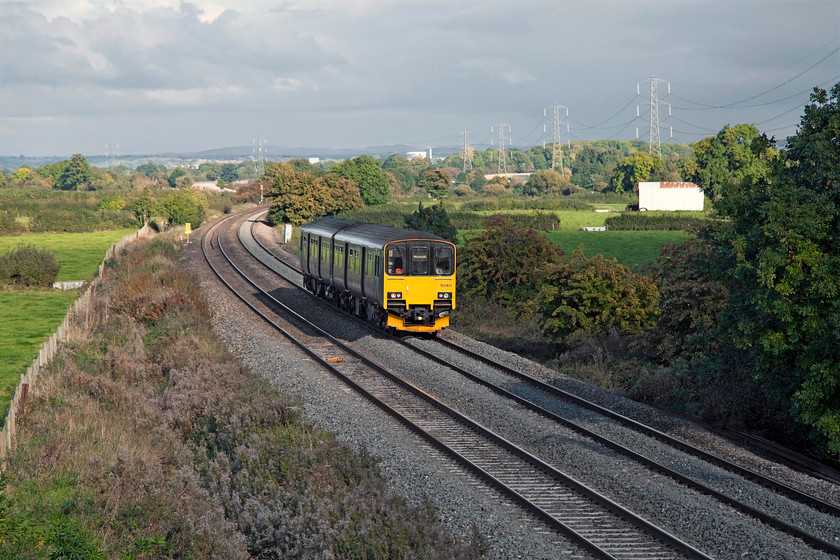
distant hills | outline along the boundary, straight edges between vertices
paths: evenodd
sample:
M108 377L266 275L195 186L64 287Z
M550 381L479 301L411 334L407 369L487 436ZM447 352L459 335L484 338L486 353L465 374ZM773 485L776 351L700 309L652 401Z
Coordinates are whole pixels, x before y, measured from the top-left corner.
M394 154L404 155L409 152L428 151L427 147L399 145L335 148L278 147L267 145L263 154L266 159L274 161L298 158L318 158L322 160L341 160L357 157L364 154L384 158ZM131 168L148 161L159 163L176 165L197 160L228 161L242 161L254 158L254 148L250 146L227 147L193 152L167 152L148 154L126 154L114 158L115 162ZM71 153L63 156L0 156L0 165L4 169L16 169L25 165L34 168L50 163L55 163L70 159ZM83 154L93 166L106 167L110 161L106 154ZM455 153L450 151L442 151L432 155L444 157Z

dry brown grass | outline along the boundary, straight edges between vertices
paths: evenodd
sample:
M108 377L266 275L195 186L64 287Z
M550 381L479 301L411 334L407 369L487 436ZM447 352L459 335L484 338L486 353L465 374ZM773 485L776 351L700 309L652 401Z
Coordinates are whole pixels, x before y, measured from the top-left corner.
M458 545L439 528L429 508L413 509L387 491L371 457L350 452L328 435L301 423L298 405L243 368L216 340L210 327L206 304L195 282L179 268L173 245L158 241L139 245L107 268L102 289L80 326L41 380L21 424L18 452L12 458L0 503L0 558L46 558L74 552L88 558L264 558L333 556L339 558L469 558L481 556L481 539Z

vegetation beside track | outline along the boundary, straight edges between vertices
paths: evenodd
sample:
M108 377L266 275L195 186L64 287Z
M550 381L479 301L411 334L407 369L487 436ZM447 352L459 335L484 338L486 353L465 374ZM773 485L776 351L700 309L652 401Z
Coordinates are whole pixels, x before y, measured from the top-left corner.
M482 554L481 540L458 545L440 529L430 508L413 509L388 492L371 456L354 454L327 434L302 423L299 405L244 368L218 343L211 326L207 304L197 284L179 264L179 247L170 236L132 245L118 261L109 261L86 327L77 329L41 377L18 430L18 446L1 481L5 489L0 495L0 558L30 559L65 558L242 558L319 557L328 552L337 558L476 558Z

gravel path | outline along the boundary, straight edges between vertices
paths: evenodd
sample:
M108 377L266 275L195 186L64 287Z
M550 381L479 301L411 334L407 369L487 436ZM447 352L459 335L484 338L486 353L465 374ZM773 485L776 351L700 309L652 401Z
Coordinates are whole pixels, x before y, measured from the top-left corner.
M191 244L184 257L199 274L214 316L214 325L221 340L253 370L302 401L307 421L335 434L339 440L356 449L365 449L379 460L379 466L391 488L414 504L432 503L442 521L453 534L466 540L474 530L486 537L490 558L571 558L572 550L562 538L551 535L517 508L460 471L438 453L355 394L252 315L243 304L218 283L203 261L197 244ZM413 381L458 406L477 411L478 420L518 442L637 513L673 532L716 558L829 558L793 538L781 535L752 519L657 475L652 475L632 462L595 448L589 441L548 422L463 381L458 376L442 374L437 367L418 367ZM519 357L448 331L445 335L513 367L553 381L559 386L694 443L699 442L719 454L738 458L750 468L780 473L796 487L823 493L825 499L840 502L837 486L807 477L741 450L692 424L565 377ZM343 338L395 364L417 360L410 352L344 319L317 311L313 312L336 328ZM798 519L807 516L809 523L829 536L840 535L840 521L817 515L792 503L789 515ZM273 231L265 227L260 234L269 242L273 242Z

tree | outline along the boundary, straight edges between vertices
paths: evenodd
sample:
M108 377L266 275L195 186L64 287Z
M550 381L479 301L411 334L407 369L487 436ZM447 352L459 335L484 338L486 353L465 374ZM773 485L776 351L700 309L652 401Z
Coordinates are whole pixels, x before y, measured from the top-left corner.
M55 186L61 190L79 190L85 186L93 177L93 171L85 156L78 154L74 154L64 168Z
M152 179L158 179L164 176L167 172L166 166L160 164L156 164L151 161L136 166L136 172L145 174L148 177Z
M154 207L154 201L152 198L150 189L147 185L143 190L140 196L136 199L132 201L130 207L133 212L142 226L150 221Z
M609 182L609 190L617 193L632 192L637 191L639 182L644 182L649 180L653 172L663 168L663 161L656 155L644 152L637 152L620 160L613 173Z
M442 202L437 206L425 207L420 203L417 211L405 218L405 223L406 227L432 233L455 243L458 231L452 224Z
M158 206L163 217L167 219L170 224L182 224L189 223L196 228L203 221L204 213L208 206L206 195L199 191L191 189L170 191L162 198Z
M495 216L487 221L485 231L467 241L459 254L458 280L459 290L466 294L484 297L494 302L524 310L524 304L536 294L542 280L559 262L564 253L560 248L534 229L525 227L504 216Z
M417 186L418 180L418 172L416 168L412 166L410 161L402 155L395 154L390 156L383 162L382 167L384 171L389 172L395 177L399 184L402 192L406 192Z
M444 172L439 169L430 169L423 172L422 177L418 184L419 187L425 189L432 198L437 199L443 198L449 190L450 183L450 179Z
M559 193L566 182L562 175L559 172L551 170L538 170L533 172L522 189L522 193L527 196L540 196L553 193Z
M738 186L746 179L766 176L772 163L778 155L773 148L773 140L760 133L753 125L741 124L733 127L725 126L716 136L704 138L693 146L694 160L683 169L683 178L698 184L716 205L727 196L729 190Z
M179 184L178 180L182 177L188 176L188 172L182 168L178 167L171 172L167 180L170 187L175 189Z
M767 178L751 172L725 194L731 227L723 229L714 240L721 254L721 274L728 282L730 297L721 323L725 331L749 357L753 374L789 405L799 419L822 435L833 453L840 454L840 283L840 188L840 91L840 82L828 92L815 87L796 135L788 138L788 147L773 164Z
M653 281L648 277L632 273L629 268L618 263L616 259L606 259L601 255L590 258L584 256L582 247L578 247L571 256L546 277L536 298L536 308L541 314L539 321L544 331L558 342L576 331L582 331L588 334L608 333L612 328L631 333L636 333L654 324L659 311L658 304L659 293Z
M358 187L365 205L371 205L384 204L390 200L390 193L389 184L384 172L370 156L363 155L353 159L348 159L334 166L331 171L354 182Z
M236 164L229 163L221 164L220 172L218 178L222 180L227 183L232 183L240 179L239 172Z
M289 163L277 162L268 165L260 182L266 186L268 199L273 203L269 215L274 224L285 223L300 225L325 215L331 215L344 210L356 209L363 206L358 187L351 181L333 173L318 177L304 172L296 172Z

